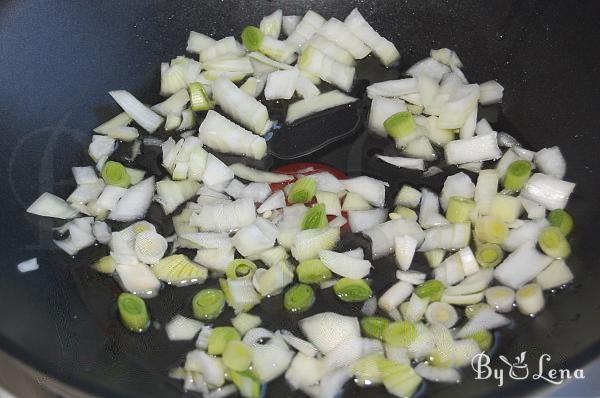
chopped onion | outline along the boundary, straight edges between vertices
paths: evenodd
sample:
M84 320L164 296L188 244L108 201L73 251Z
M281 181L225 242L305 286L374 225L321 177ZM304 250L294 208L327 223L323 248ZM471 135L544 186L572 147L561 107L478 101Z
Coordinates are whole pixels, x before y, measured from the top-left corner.
M497 144L495 133L485 135L451 141L444 147L447 164L461 164L480 161L493 160L500 158L502 154Z
M264 93L267 100L282 99L290 99L294 94L300 74L298 68L292 68L292 69L276 71L269 73Z
M156 183L157 198L156 200L161 204L166 215L168 215L175 211L179 206L190 199L195 196L201 184L191 180L177 181L164 180Z
M398 265L403 271L407 271L409 269L412 262L413 258L418 242L414 237L407 235L403 235L401 236L396 236L394 242L395 251L395 255L396 261Z
M144 298L148 298L156 296L160 288L160 282L149 267L145 264L138 262L127 264L116 264L115 268L117 280L123 289Z
M354 58L350 52L339 46L334 42L326 38L321 35L315 35L304 44L304 48L313 47L318 50L332 58L338 62L350 66L354 66L355 62Z
M540 253L535 247L535 241L527 241L512 253L495 269L494 274L495 278L502 283L514 289L518 288L534 278L545 268L552 262L552 258Z
M489 269L482 269L476 273L469 276L461 282L455 286L451 286L445 289L444 293L450 296L467 295L477 293L485 290L492 280L493 278L493 270Z
M424 228L430 228L430 227L448 224L448 222L439 212L439 200L437 194L424 187L421 191L421 203L418 217L420 225Z
M317 356L318 352L317 348L309 342L297 337L290 332L286 330L282 330L278 332L285 341L292 347L304 355L309 357L313 357Z
M162 116L167 117L173 114L180 115L190 100L190 97L187 88L183 88L172 95L166 100L158 104L154 105L151 109L155 112Z
M236 249L245 257L256 254L260 252L268 249L274 246L277 233L277 228L269 221L263 218L257 218L255 222L240 229L237 232L232 238L232 242Z
M394 241L395 237L405 235L410 236L417 240L418 243L422 242L424 237L424 233L420 226L415 221L403 219L395 219L384 223L363 232L364 235L370 238L371 242L371 250L373 259L392 253L394 250Z
M293 32L300 21L302 17L297 15L291 15L287 16L283 16L282 19L282 28L285 35L288 36Z
M558 179L563 179L566 172L566 162L561 152L559 147L555 146L556 147L545 148L535 153L534 159L536 167L543 173L554 177Z
M406 282L402 281L398 281L393 285L382 295L379 297L378 304L381 309L385 311L389 314L395 311L397 311L397 307L409 297L412 293L414 289L412 285Z
M111 230L108 224L102 221L95 221L92 226L92 230L93 234L97 241L103 244L107 244L111 238Z
M394 157L379 155L375 155L380 159L387 163L391 164L399 168L403 168L420 170L424 170L424 163L423 159L419 159L402 157Z
M345 383L352 377L352 373L350 369L346 367L344 367L333 371L325 375L321 380L319 384L318 395L316 395L320 398L335 398L340 392Z
M453 51L447 48L442 48L440 49L430 49L430 56L439 62L449 66L453 66L461 69L463 65L457 54Z
M437 83L442 79L442 76L450 72L450 68L447 66L430 57L428 57L418 62L409 68L406 72L406 74L415 78L423 77L423 75L427 76L431 78Z
M468 245L470 240L471 230L470 223L455 223L457 224L452 224L433 227L425 231L424 240L418 250L421 251L428 251L434 249L459 249Z
M319 34L332 41L352 54L355 59L361 59L367 56L372 50L364 44L343 22L335 18L331 18L322 25L318 31Z
M356 8L346 17L344 22L351 32L370 47L383 64L384 66L388 67L400 58L400 54L394 44L377 33L364 18Z
M502 102L503 92L504 88L496 81L491 80L486 82L479 85L480 92L480 96L479 101L482 105L490 105L496 103Z
M300 74L297 78L295 86L295 90L298 95L305 99L313 98L319 95L321 91L317 87L311 80L304 76L305 75Z
M36 270L40 267L38 263L37 258L32 258L21 262L17 265L17 269L22 273L31 272Z
M565 207L576 184L562 180L555 177L540 173L536 173L526 182L521 194L524 198L529 199L544 206L549 210L561 209Z
M385 188L390 185L386 182L382 181L366 176L362 176L344 180L341 181L347 191L361 195L371 204L377 207L383 207L385 200Z
M289 34L286 42L298 49L315 34L320 27L325 23L325 19L317 13L311 10L309 10L296 25L294 30Z
M434 302L429 304L425 313L426 320L431 324L440 324L446 327L446 328L450 328L455 325L458 320L458 316L456 311L453 306L447 303L441 302Z
M216 41L208 36L191 30L188 38L186 51L192 53L200 54L204 50L209 47L213 45Z
M388 98L380 96L375 96L372 101L369 116L368 126L370 130L382 136L388 136L383 124L383 122L395 113L406 111L406 104L402 99L394 98Z
M246 156L255 159L262 159L266 154L266 141L261 137L257 136L240 126L232 122L213 110L209 110L199 129L199 136L204 144L213 149L223 153L229 153Z
M566 284L573 280L574 277L572 272L563 260L554 260L548 267L536 276L535 282L544 290L556 288Z
M110 131L118 127L123 127L129 125L133 119L125 112L122 112L99 126L93 129L94 132L99 134L108 135Z
M374 227L382 223L386 220L387 216L387 209L379 209L363 210L354 210L348 211L348 219L351 229L353 233L361 232Z
M293 389L314 385L318 383L325 373L325 369L322 360L313 358L313 356L306 355L300 351L294 358L285 374L285 379Z
M248 198L243 198L230 203L209 205L202 206L198 213L193 213L190 219L190 225L199 227L203 231L227 232L239 229L245 226L252 224L256 218L256 214L254 204L252 200Z
M286 117L286 123L292 123L299 119L314 113L322 111L331 108L351 103L357 100L357 99L344 94L336 90L335 90L309 98L300 100L293 103L288 107L288 111Z
M426 278L426 276L424 273L416 271L406 271L398 270L396 272L396 276L400 281L404 281L413 285L418 285L424 282Z
M476 202L476 207L478 214L483 215L489 214L494 197L495 198L498 187L499 175L498 171L493 169L486 170L483 170L479 173L474 193L474 198Z
M340 253L328 250L323 250L319 252L319 257L323 264L334 273L343 277L354 279L359 279L363 278L369 274L371 266L370 261L355 258L345 253Z
M218 78L213 84L213 98L226 113L232 116L235 120L255 133L261 135L265 133L265 128L269 118L268 112L266 107L255 99L247 94L230 81L224 78Z
M303 319L299 321L300 328L309 341L317 347L321 353L325 355L334 350L336 346L343 342L351 339L360 337L360 326L357 318L342 315L331 312L324 312Z
M337 61L331 57L314 47L311 46L304 49L298 60L298 66L300 70L317 76L321 79L336 86L349 93L353 83L355 72L355 68Z
M163 122L164 119L138 100L131 94L124 90L117 90L108 92L124 111L143 128L150 133L154 133Z
M115 208L111 211L108 218L117 221L131 221L143 218L148 210L154 194L154 177L152 176L129 188L118 201Z
M31 214L47 217L50 217L64 219L71 219L78 215L78 211L74 209L64 200L48 192L45 192L29 206L26 211Z
M512 252L528 241L535 241L542 230L550 225L544 217L539 219L530 221L525 221L522 226L510 230L506 238L502 243L502 248L507 251Z
M374 83L367 87L367 91L368 97L372 99L376 97L386 97L390 98L397 97L401 97L409 94L413 94L419 92L418 82L416 78L405 78L407 79L392 80Z
M231 57L235 57L244 55L245 51L242 45L237 42L233 36L229 36L224 38L213 43L212 45L205 48L200 52L200 62L206 62L212 60L212 59L225 58L225 56Z
M180 315L177 315L169 321L165 326L165 330L170 341L191 340L198 333L203 326L203 323L196 320L184 317Z
M244 179L250 181L257 182L278 183L288 181L294 179L294 177L288 175L268 172L261 170L254 169L245 165L241 163L236 163L229 166L229 167L236 177Z
M457 196L470 199L474 197L475 191L475 186L468 175L462 172L447 177L441 192L440 199L441 206L445 211L447 208L449 199L452 197Z
M460 375L458 371L452 368L434 367L424 362L419 364L415 368L415 372L420 375L424 379L436 382L449 383L460 383Z
M478 312L460 329L456 335L457 338L466 338L479 331L495 329L509 324L511 321L502 315L497 313L490 309L485 309Z
M260 25L260 30L266 35L276 38L278 38L281 30L282 20L283 14L281 8L272 13L262 18Z
M232 170L224 163L218 158L212 154L209 153L206 160L205 170L202 176L204 183L210 186L217 186L221 184L225 184L225 186L234 178L234 174Z

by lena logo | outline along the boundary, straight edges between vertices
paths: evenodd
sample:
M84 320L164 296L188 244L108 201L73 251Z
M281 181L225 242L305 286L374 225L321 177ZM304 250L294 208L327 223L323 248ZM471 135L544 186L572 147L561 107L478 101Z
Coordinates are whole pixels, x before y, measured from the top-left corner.
M540 356L537 362L537 367L530 369L526 362L526 352L522 351L512 362L503 355L499 356L500 360L505 364L507 368L492 368L490 365L490 357L484 352L478 354L473 357L471 363L472 368L476 374L475 380L484 380L492 378L498 382L498 386L502 388L506 376L505 372L508 368L508 378L515 380L525 380L530 378L533 380L542 380L552 384L558 385L562 384L565 380L578 379L585 379L583 369L577 369L574 371L567 369L546 368L547 364L551 359L550 354L544 354Z

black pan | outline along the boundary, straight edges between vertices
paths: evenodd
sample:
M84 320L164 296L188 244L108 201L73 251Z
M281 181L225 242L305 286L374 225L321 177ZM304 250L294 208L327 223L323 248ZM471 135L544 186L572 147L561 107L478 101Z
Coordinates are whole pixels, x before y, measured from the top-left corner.
M280 7L287 14L300 14L310 7L326 16L342 18L356 5L375 28L399 46L405 67L426 56L430 47L455 48L466 66L465 73L474 82L496 79L506 87L504 103L489 115L497 129L512 133L533 149L559 144L568 160L567 179L578 183L570 205L577 224L573 239L573 257L568 260L577 278L573 285L548 297L548 307L534 320L515 314L515 325L499 332L496 353L512 358L526 349L528 363L535 367L542 352L553 357L546 367L577 369L586 365L600 354L599 336L598 212L600 160L600 92L597 44L600 40L598 2L480 1L393 1L160 1L48 2L31 0L9 1L0 4L0 125L2 134L1 179L2 272L0 278L0 349L29 367L80 390L103 397L177 397L183 394L179 384L165 377L169 368L179 364L192 343L168 343L163 330L153 330L141 337L126 333L116 320L114 302L118 289L113 280L98 276L86 267L91 258L70 259L51 244L52 221L24 215L24 209L44 190L65 197L73 187L70 177L70 166L88 162L84 153L93 127L120 111L107 94L108 90L125 88L149 103L158 102L158 63L183 53L188 31L192 29L219 37L239 33L246 24L257 24L262 16ZM371 156L384 148L384 144L361 132L307 158L327 163L354 174L363 173L393 181L392 195L401 181L424 183L413 173L399 173L374 161ZM544 381L506 381L500 389L495 380L476 380L468 368L460 386L428 385L421 394L439 397L472 396L531 396L552 393ZM175 312L190 313L187 303L197 288L167 289L149 303L154 318L164 324ZM294 329L297 318L279 315L277 297L259 308L267 326L285 325ZM40 271L24 275L17 273L15 264L35 255L41 263ZM267 388L268 397L301 396L289 392L283 381L276 381ZM349 386L343 396L384 396L383 389L360 390ZM326 294L319 298L322 308L334 307L334 299ZM426 183L439 188L444 176L437 176ZM282 163L270 158L264 167ZM385 277L385 263L377 270Z

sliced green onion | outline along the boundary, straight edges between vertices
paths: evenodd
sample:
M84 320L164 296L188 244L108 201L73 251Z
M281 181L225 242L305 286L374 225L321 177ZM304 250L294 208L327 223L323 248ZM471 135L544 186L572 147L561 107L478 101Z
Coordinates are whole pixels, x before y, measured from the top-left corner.
M242 278L251 278L256 270L257 268L256 264L250 260L244 259L236 259L229 263L226 269L226 274L227 278L231 279Z
M477 261L481 267L486 268L492 268L498 265L503 260L504 256L503 252L500 246L496 244L492 243L483 243L478 246L475 255Z
M564 258L569 256L570 252L570 246L564 235L562 233L559 227L552 226L543 229L538 238L538 242L540 247L544 253L551 257L558 258Z
M316 181L310 178L306 177L302 177L295 182L292 186L289 192L288 197L288 201L291 203L306 203L310 201L314 196L316 192Z
M137 296L130 293L121 293L117 300L120 317L123 324L126 328L134 332L141 332L147 329L150 323L150 319L144 300Z
M504 188L514 191L520 190L529 178L532 170L532 167L531 163L525 160L516 160L510 164L505 173L503 181Z
M472 213L475 207L475 203L474 200L467 198L458 196L454 196L449 199L447 208L446 213L446 217L450 223L461 223L470 221Z
M219 289L214 289L204 289L199 292L193 297L192 302L193 312L195 317L200 320L212 320L217 318L221 313L224 307L225 301L225 294Z
M208 348L207 352L211 355L222 355L227 345L231 341L240 341L241 337L237 330L230 326L223 326L221 327L217 327L213 329L208 339Z
M407 348L417 337L417 331L415 326L412 322L404 321L398 321L391 323L384 329L383 334L383 341L393 346L398 347L402 347Z
M473 339L477 343L481 350L485 351L489 351L492 346L494 340L493 335L490 331L486 330L481 330L467 337L468 338Z
M373 294L372 290L368 284L362 279L341 278L332 288L339 299L345 302L363 302L369 299Z
M239 372L244 371L248 369L252 361L252 357L251 353L249 349L243 342L239 341L229 341L226 346L222 356L223 362L225 366L235 371Z
M383 333L386 328L391 322L389 319L383 317L377 316L371 316L360 319L360 323L361 329L363 333L366 337L383 340Z
M568 236L573 229L574 223L572 216L566 211L562 209L557 209L552 211L548 214L547 218L551 226L558 227L563 234L563 235Z
M415 289L415 294L423 299L428 297L431 302L436 301L440 301L441 298L445 289L445 288L442 282L438 280L433 279L425 282L419 285Z
M240 394L244 398L259 398L261 394L261 383L258 377L251 371L247 370L242 372L238 372L234 370L229 371L229 376L231 380L237 388Z
M188 87L191 107L192 111L202 111L212 109L213 105L208 96L201 82L191 82Z
M302 261L296 268L296 272L298 276L299 281L303 283L309 284L314 283L319 283L332 278L332 274L330 270L326 267L320 259L313 259Z
M507 226L503 222L496 218L490 216L486 216L480 218L475 221L474 231L477 239L481 241L486 242L500 244L505 240L508 234L508 230Z
M242 42L245 47L250 51L258 51L261 46L264 37L264 33L258 28L253 26L248 26L243 29L241 37L242 37Z
M125 188L129 187L130 183L130 177L125 168L121 163L113 161L107 161L103 166L101 174L103 179L107 185L119 186L120 187Z
M422 382L421 378L413 369L409 364L405 364L386 359L379 362L379 369L384 386L388 392L398 397L408 397L412 396Z
M286 310L293 313L297 313L305 311L311 307L315 300L315 295L313 289L309 285L300 283L293 286L285 293L284 298L284 306Z
M415 126L415 122L412 113L407 111L403 111L394 114L388 118L384 122L384 127L386 131L389 135L395 139L401 138L406 136L414 130Z
M325 205L321 203L315 205L307 211L303 219L301 228L303 230L310 229L314 229L325 228L328 224L326 213Z

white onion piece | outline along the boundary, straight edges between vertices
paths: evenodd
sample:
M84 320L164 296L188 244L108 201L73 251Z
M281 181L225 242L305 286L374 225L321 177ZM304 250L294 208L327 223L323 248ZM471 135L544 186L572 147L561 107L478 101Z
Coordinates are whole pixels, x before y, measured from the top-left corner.
M269 117L268 112L266 107L255 99L244 92L233 83L225 78L218 78L213 84L213 95L214 99L226 113L232 116L235 120L255 133L261 135L265 134L265 127Z
M503 315L497 313L490 309L483 309L478 312L460 329L456 335L457 338L465 338L479 331L495 329L509 324L511 321Z
M426 320L431 324L440 324L446 327L446 328L450 328L455 325L458 320L458 316L456 311L452 305L442 302L434 302L429 304L425 313Z
M194 181L188 180L178 181L164 180L156 183L156 188L157 196L156 201L162 205L165 214L168 215L175 211L179 206L190 199L195 196L200 186L200 184Z
M494 286L486 289L484 293L485 295L486 301L495 311L500 312L509 312L513 309L513 305L515 298L515 291L505 286Z
M259 26L261 31L266 35L276 38L278 38L281 30L282 20L283 15L281 9L278 9L271 14L263 17L261 21Z
M346 224L347 222L346 218L345 218L342 216L338 216L329 222L329 227L332 228L340 228Z
M274 337L274 333L264 328L260 327L256 327L251 329L247 331L242 339L243 343L249 346L254 346L260 344L261 340L265 340L270 339Z
M325 211L326 215L341 216L341 206L339 196L337 193L331 192L318 191L314 194L318 204L323 204L325 207Z
M138 100L131 94L124 90L109 91L111 96L125 112L143 128L150 133L152 133L157 130L159 126L163 123L164 119Z
M126 112L122 112L99 126L93 129L94 132L99 134L108 135L109 131L110 131L117 127L127 126L131 123L132 119Z
M378 305L380 308L388 313L395 311L397 311L397 307L408 298L413 293L414 287L410 284L406 282L402 281L398 281L387 290L378 300Z
M535 282L544 290L556 288L566 284L573 280L574 276L570 269L563 260L554 260L549 266L536 277Z
M85 184L89 184L96 183L99 179L93 167L89 166L85 166L83 167L72 167L72 173L76 182L78 185Z
M403 168L419 170L424 170L424 163L423 159L419 159L403 157L394 157L379 155L375 155L381 160L394 166L399 168Z
M382 343L378 340L358 337L354 337L342 342L331 351L324 356L323 361L327 370L331 370L351 365L353 363L362 357L374 353L378 353L383 354L383 348Z
M443 302L455 305L459 305L463 306L480 303L484 298L484 292L479 292L477 293L468 294L462 295L455 295L443 294L441 300Z
M494 133L493 129L489 123L485 118L482 118L482 119L478 121L476 125L475 130L476 135L484 135ZM502 146L500 143L498 144Z
M295 244L296 236L301 230L301 224L305 214L307 212L308 208L302 204L296 204L294 205L283 208L283 216L277 224L278 230L279 228L277 239L280 245L288 249L289 249Z
M194 31L190 31L188 38L186 50L187 52L199 54L205 49L213 45L216 41L210 37L205 35L201 33L198 33Z
M397 49L393 43L383 37L372 28L370 24L366 21L359 11L355 8L349 14L344 21L349 30L368 46L372 49L375 54L380 60L384 66L388 67L399 59L400 55Z
M296 25L293 31L288 36L286 42L295 48L298 49L315 34L318 29L325 23L325 19L317 13L311 10L309 10Z
M435 279L437 279L444 283L447 286L455 285L461 281L465 278L464 270L458 254L459 253L455 253L444 260L434 271L435 275Z
M457 166L460 168L475 173L479 173L481 170L483 166L483 162L469 162L471 163L467 163L459 165Z
M277 234L277 228L269 221L263 218L257 218L255 222L238 230L231 240L236 249L245 257L257 254L274 246Z
M460 383L460 376L459 372L455 369L451 368L437 367L431 366L424 362L419 364L415 368L415 372L424 379L436 382L449 383Z
M386 182L382 181L366 176L362 176L344 180L341 181L347 191L359 194L371 204L377 207L383 207L385 200L385 188L390 185Z
M453 66L461 69L463 65L457 54L453 51L447 48L442 48L440 49L430 49L430 56L439 62L449 66Z
M294 358L285 374L285 379L293 389L314 385L318 383L325 373L325 369L322 360L313 358L312 356L308 356L301 352L299 352Z
M267 344L257 344L251 347L252 355L252 369L261 381L265 383L270 381L276 378L285 372L289 366L294 354L288 347L286 343L278 336L273 336Z
M293 179L295 177L287 175L276 173L267 172L262 170L255 169L247 166L241 163L236 163L229 166L230 170L232 170L236 177L241 178L248 181L259 182L276 183L288 181Z
M448 224L448 222L439 212L439 200L438 195L429 189L423 188L421 191L421 196L419 214L419 224L424 228L430 228L436 226Z
M190 219L190 225L199 227L201 231L229 232L243 227L252 224L256 218L255 206L252 200L248 198L243 198L230 203L209 205L202 206L198 213L193 213Z
M424 282L426 278L426 274L416 271L405 271L399 270L395 272L398 280L407 282L413 285L418 285Z
M66 226L69 232L69 237L62 240L54 240L54 243L65 252L72 256L81 250L90 246L95 242L95 238L93 234L91 225L93 221L93 217L84 217L82 218L77 218L66 224Z
M480 270L479 265L477 261L473 252L469 246L466 246L458 251L458 256L463 269L465 276L469 276L475 274Z
M262 159L266 153L266 141L261 137L257 136L240 126L232 122L213 110L209 110L204 120L199 128L199 137L206 146L223 153L230 153L249 157L255 159Z
M447 66L430 57L428 57L418 62L410 67L406 72L407 75L411 76L416 78L424 75L428 76L434 80L435 82L439 82L441 80L442 76L450 72L450 68Z
M230 180L234 178L234 174L232 170L228 166L215 156L209 153L206 162L206 164L202 179L205 183L210 186L214 186L222 184L228 184Z
M148 298L156 296L160 288L160 282L149 267L145 264L138 262L137 263L125 264L116 264L115 268L117 279L123 289L144 298Z
M561 209L565 207L571 194L575 187L574 183L569 182L541 173L535 173L525 184L521 194L524 198L532 200L544 206L549 210Z
M78 210L72 208L65 200L45 191L44 193L33 202L26 210L28 213L46 217L50 217L64 219L71 219L78 215Z
M545 207L531 200L525 198L519 195L519 199L523 208L527 214L527 217L532 220L544 218L546 213Z
M286 117L286 123L291 123L306 116L335 107L352 103L358 99L347 95L337 90L333 90L310 98L297 101L289 105Z
M323 228L321 229L310 229L301 231L296 234L293 245L291 249L291 253L296 260L300 262L305 260L319 257L321 252L332 249L338 241L340 237L340 230L336 228ZM279 240L281 235L279 235L277 240Z
M165 117L173 114L180 115L185 108L190 99L188 91L185 87L176 92L164 101L153 106L152 106L151 110Z
M469 276L457 285L448 287L447 287L443 293L451 296L460 295L466 295L475 293L483 291L489 285L493 278L493 270L489 269L482 269L476 273Z
M84 205L92 201L96 201L105 188L105 184L103 180L99 179L94 183L84 184L79 185L71 194L67 199L67 202L74 204L79 204Z
M344 253L340 253L328 250L323 250L319 252L319 257L323 264L334 273L341 276L353 279L360 279L368 275L370 271L371 265L370 261L367 260L357 259Z
M555 146L549 148L545 148L535 153L534 159L536 167L543 173L559 179L563 179L566 172L566 162L561 152L559 147Z
M297 82L300 75L298 68L292 68L292 69L276 71L269 73L264 93L267 100L282 99L290 99L293 95L296 89Z
M347 381L353 376L352 371L348 367L344 367L333 371L325 375L321 380L318 386L318 393L316 396L319 398L334 398L339 395L342 388Z
M407 305L405 315L405 319L411 322L416 322L420 321L423 317L427 309L429 302L429 297L421 298L417 294L413 293Z
M416 339L406 347L410 357L418 361L424 359L428 359L430 355L435 349L435 341L433 335L429 329L424 324L420 323L415 324L417 335Z
M102 221L95 221L92 226L92 231L94 236L99 243L106 244L110 241L112 236L111 234L111 230L108 224Z
M204 380L207 384L213 387L218 387L223 385L225 381L225 368L221 359L217 357L208 354L203 351L198 350L194 350L190 352L186 358L186 370L188 370L188 359L191 359L190 354L194 359Z
M499 175L498 171L493 169L487 169L480 172L477 179L477 183L475 187L474 195L474 199L476 203L476 207L478 214L483 215L489 214L492 202L496 195L498 187Z
M399 191L394 201L394 205L398 206L403 206L411 208L416 208L419 204L422 196L421 192L414 188L409 185L404 184Z
M503 93L504 88L496 81L490 80L479 85L480 92L480 96L479 101L483 106L501 102L502 101Z
M309 40L304 44L304 48L313 47L318 50L332 58L338 62L350 66L354 66L355 62L354 58L350 52L339 46L334 42L326 38L321 35L315 35Z
M340 62L314 47L310 46L304 49L298 61L298 65L301 71L312 74L329 83L338 87L344 91L349 92L352 86L355 74L355 68L346 64Z
M152 176L129 188L118 201L115 208L111 211L108 217L109 219L117 221L131 221L143 218L148 210L154 194L154 177Z
M372 209L370 210L353 210L348 212L348 219L352 232L355 233L364 231L374 227L382 223L386 220L387 216L387 209Z
M212 59L223 58L226 56L231 57L236 57L241 56L245 53L245 49L237 42L233 36L229 36L214 42L211 46L209 46L203 49L200 54L200 62L206 62L212 60Z
M158 262L163 256L169 244L163 236L153 231L146 231L138 234L136 236L134 247L138 260L146 264L153 264Z
M204 397L205 398L224 398L234 394L238 391L235 385L231 384L226 385L213 390L207 394L205 392Z
M354 258L359 259L364 259L364 250L360 247L355 249L354 249L343 252L343 254L345 254Z
M458 196L470 199L474 198L475 186L468 175L462 172L455 174L447 177L441 192L440 198L440 202L443 209L446 210L450 198L454 196Z
M282 17L282 28L285 35L288 36L292 33L300 21L302 17L297 15L287 15Z
M522 314L531 316L536 314L544 308L545 301L541 287L535 283L531 283L521 287L516 293L515 299L518 309Z
M549 222L544 217L539 219L530 221L525 221L521 227L510 229L506 238L502 243L502 248L509 252L513 252L526 242L529 241L535 241L541 231L549 225Z
M533 151L525 149L518 145L511 148L517 155L519 158L529 161L527 162L532 162L534 157L536 153Z
M295 88L296 93L303 98L307 99L312 98L317 96L321 93L317 86L310 80L306 77L301 74L297 78Z
M392 80L374 83L367 87L367 91L368 97L372 99L376 97L388 97L392 98L405 96L405 95L417 93L419 90L417 78L405 78L407 79Z
M494 271L494 276L502 283L514 289L516 289L531 280L552 262L552 258L540 253L535 247L535 241L527 241L521 245L518 249L511 253Z
M19 272L24 273L31 272L36 270L40 267L38 263L37 258L32 258L21 262L17 265L17 270L18 268Z
M406 104L402 99L394 98L388 98L379 96L375 96L372 100L369 115L368 126L370 130L381 136L388 136L383 124L389 117L396 113L406 111Z
M347 25L335 18L331 18L322 25L318 31L319 34L328 39L334 42L339 46L350 52L355 59L361 59L367 56L372 50L349 29Z
M424 237L424 233L420 226L415 221L403 219L395 219L384 223L363 232L364 235L370 238L371 242L371 250L373 259L392 253L394 250L394 240L396 236L408 235L416 239L418 243L422 242Z
M497 144L496 134L487 134L487 135L471 137L471 138L455 140L448 143L445 147L445 153L447 164L461 164L480 161L493 160L500 158L502 154Z
M255 289L251 279L245 278L235 278L227 281L231 296L231 305L237 313L243 310L247 306L254 306L260 302L260 296Z
M372 297L367 300L364 303L361 309L361 312L363 315L370 316L374 315L377 309L377 299L376 297Z
M286 206L285 195L282 190L279 190L270 195L261 205L257 210L258 214L262 214L268 211L284 208Z
M332 351L342 342L354 338L360 337L360 326L357 318L342 315L331 312L324 312L303 319L299 321L299 325L302 331L309 341L317 347L321 353L326 354Z
M196 320L184 317L180 315L175 315L165 326L165 330L170 341L191 340L198 333L203 326L203 323Z
M266 84L266 74L278 70L285 70L293 68L288 64L276 61L258 52L250 52L248 56L253 67L255 75L261 76L261 80Z
M421 251L428 251L434 249L459 249L468 245L470 240L471 230L470 223L457 223L455 224L451 224L433 227L425 231L424 240L418 250Z
M414 255L417 246L419 242L414 237L407 235L402 235L400 236L396 236L394 240L395 256L396 262L401 270L406 271L410 268Z
M210 249L228 248L232 246L231 240L228 234L224 233L202 232L197 232L195 233L186 233L179 236L180 246L181 247L199 249L203 248Z
M314 357L318 354L318 350L314 345L309 342L297 337L290 332L286 330L281 330L278 332L285 341L288 344L299 352L309 357Z
M461 83L456 88L452 90L447 101L441 106L439 114L438 125L440 128L453 129L460 128L464 125L472 111L477 108L477 100L479 96L479 88L477 84L465 85ZM444 89L444 81L439 91L442 92ZM496 137L494 135L494 144L495 142Z

